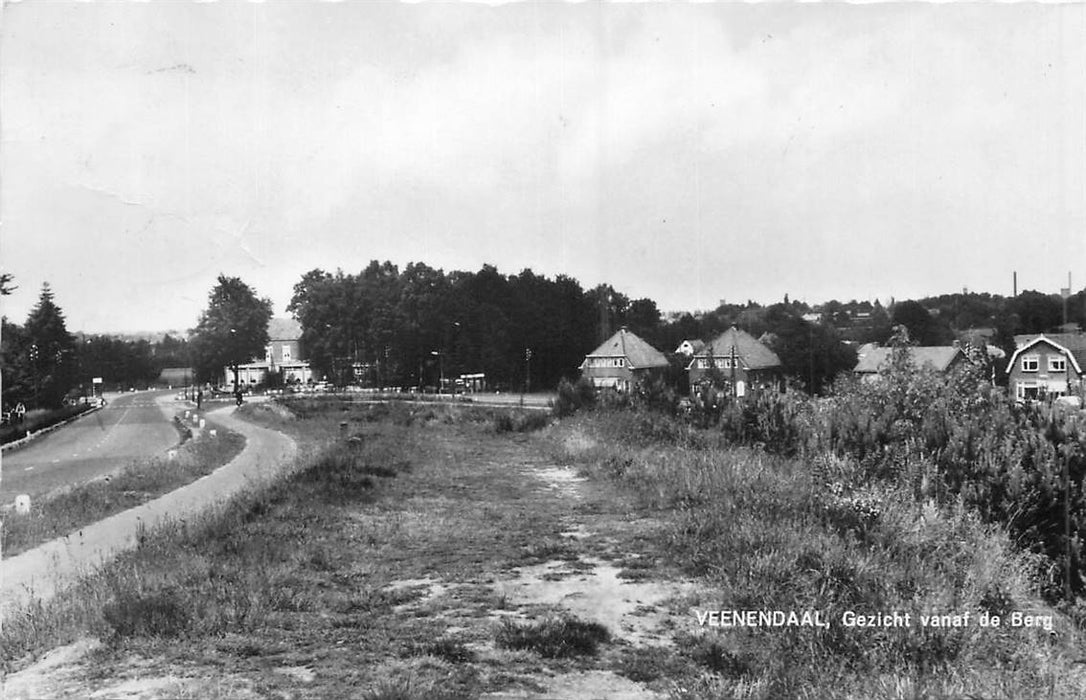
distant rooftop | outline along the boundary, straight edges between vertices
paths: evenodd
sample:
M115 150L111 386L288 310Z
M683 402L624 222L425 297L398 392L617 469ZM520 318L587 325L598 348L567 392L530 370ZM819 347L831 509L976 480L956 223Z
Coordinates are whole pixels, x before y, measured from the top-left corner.
M268 328L268 332L269 340L273 341L278 340L295 340L301 338L302 334L302 329L299 322L290 318L273 318L269 321Z
M919 367L926 367L944 373L958 357L964 355L959 348L952 346L908 346L910 364ZM871 347L863 346L859 353L859 360L853 371L859 373L877 373L887 368L890 364L894 348L886 347Z

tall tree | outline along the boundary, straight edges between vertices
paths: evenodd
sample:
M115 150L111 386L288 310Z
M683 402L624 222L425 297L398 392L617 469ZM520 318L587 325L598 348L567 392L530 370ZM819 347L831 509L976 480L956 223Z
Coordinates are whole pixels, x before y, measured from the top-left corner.
M322 374L332 377L335 382L341 383L349 370L352 359L351 352L356 343L353 338L352 314L353 279L347 277L340 271L333 275L318 268L304 274L302 278L294 287L294 293L287 309L302 326L302 343L311 366ZM337 357L348 360L341 369L337 363Z
M809 323L797 315L785 315L773 312L780 307L771 307L770 345L781 361L783 373L795 380L810 394L821 394L839 373L850 371L856 365L856 351L841 341L837 331L830 325Z
M1026 290L1010 301L1009 307L1012 313L1018 317L1019 323L1016 333L1039 333L1052 331L1062 323L1063 311L1062 299L1057 295L1051 295L1031 290Z
M909 337L918 344L924 346L932 346L948 344L953 340L953 335L948 326L933 317L923 305L916 301L909 300L898 303L893 307L891 317L893 325L903 325L908 329Z
M5 316L0 321L3 325L0 329L0 384L3 390L2 402L5 408L21 402L29 402L33 394L33 382L29 364L29 343L24 328L20 325L9 323Z
M33 383L33 399L36 404L51 408L60 406L74 379L74 338L67 332L64 314L54 301L54 296L48 283L44 283L37 304L31 311L24 326L28 346L30 375Z
M205 381L217 379L224 367L233 370L235 387L237 386L239 365L263 356L269 341L268 324L272 316L272 302L265 298L259 298L253 290L240 279L219 274L216 286L209 293L209 306L201 315L192 340L192 351L198 377Z
M630 331L654 343L659 345L659 337L661 314L654 300L647 298L640 298L630 302L626 315L626 323Z

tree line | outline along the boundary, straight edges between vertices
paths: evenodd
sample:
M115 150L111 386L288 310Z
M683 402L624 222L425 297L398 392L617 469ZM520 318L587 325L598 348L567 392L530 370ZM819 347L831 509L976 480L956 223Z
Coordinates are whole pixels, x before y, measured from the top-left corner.
M492 387L508 390L553 389L562 378L575 378L584 356L619 328L626 327L668 355L685 339L709 340L733 325L764 341L781 358L783 374L808 393L822 393L839 373L851 370L856 361L855 346L868 342L887 343L895 326L906 326L913 341L922 345L950 344L965 328L990 328L990 341L1012 353L1014 334L1056 331L1064 320L1064 299L1030 290L1013 297L963 293L889 303L832 300L816 307L788 298L770 305L723 303L711 311L663 315L650 298L631 298L606 283L587 289L565 274L550 278L527 269L509 276L486 264L476 272L444 271L416 261L403 268L374 260L359 272L310 270L296 283L287 309L301 324L304 350L312 367L335 383L361 382L386 386L436 386L441 378L483 372ZM221 382L222 369L263 357L272 304L239 279L220 275L190 340L167 336L155 343L97 335L72 335L47 283L24 325L3 321L0 355L5 404L58 405L71 391L88 391L90 377L102 377L108 387L152 385L164 367L193 367L200 381ZM1067 320L1086 325L1086 288L1066 300ZM673 356L668 378L679 389L685 389L685 358ZM11 277L0 278L0 290L11 292Z
M166 335L159 341L123 339L105 334L69 333L63 311L57 303L49 284L42 285L38 300L23 324L12 323L5 317L0 320L0 379L3 389L3 405L5 409L21 403L31 408L58 408L69 398L91 394L93 378L102 378L99 390L118 390L153 385L164 368L189 366L190 356L187 340ZM6 295L13 291L10 275L4 274L0 280L0 290Z

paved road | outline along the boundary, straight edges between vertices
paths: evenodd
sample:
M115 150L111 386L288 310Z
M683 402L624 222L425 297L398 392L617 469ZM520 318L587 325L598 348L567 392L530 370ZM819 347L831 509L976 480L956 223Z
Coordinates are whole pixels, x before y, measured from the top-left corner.
M122 393L111 397L105 407L37 439L25 446L4 452L1 459L0 504L10 504L17 494L27 493L34 499L58 488L81 483L113 472L134 461L162 454L178 442L179 436L172 424L174 391Z
M76 533L57 539L3 561L3 575L0 579L0 620L13 610L34 600L47 601L58 590L73 582L81 574L92 572L119 551L135 546L141 530L192 516L208 509L243 490L257 488L273 480L293 466L297 448L293 440L281 433L256 426L233 416L234 408L228 407L208 413L209 419L242 434L247 439L243 451L226 465L192 483L135 508L119 513L97 523L83 527Z

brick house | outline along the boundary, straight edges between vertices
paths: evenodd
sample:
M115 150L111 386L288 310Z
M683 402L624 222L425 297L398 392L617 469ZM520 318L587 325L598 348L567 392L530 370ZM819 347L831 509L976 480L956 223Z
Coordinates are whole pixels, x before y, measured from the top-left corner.
M629 391L638 383L667 367L668 361L664 355L634 333L622 328L587 356L579 367L583 375L597 388L612 388L622 391Z
M275 372L281 372L285 384L308 384L316 378L308 362L304 359L301 341L302 331L300 324L295 319L274 318L269 321L268 329L269 343L265 349L265 357L261 360L239 365L238 380L242 388L267 384L269 375ZM224 371L224 384L233 388L233 371L227 367Z
M751 388L763 388L777 385L780 378L780 361L777 355L764 344L749 334L733 326L706 345L702 351L695 354L687 366L688 378L691 395L697 395L708 385L712 383L712 371L717 371L718 377L738 396L744 396Z
M1086 334L1052 334L1015 335L1016 350L1008 362L1007 371L1009 376L1008 389L1012 397L1019 401L1034 400L1055 396L1070 395L1082 396L1086 362Z

